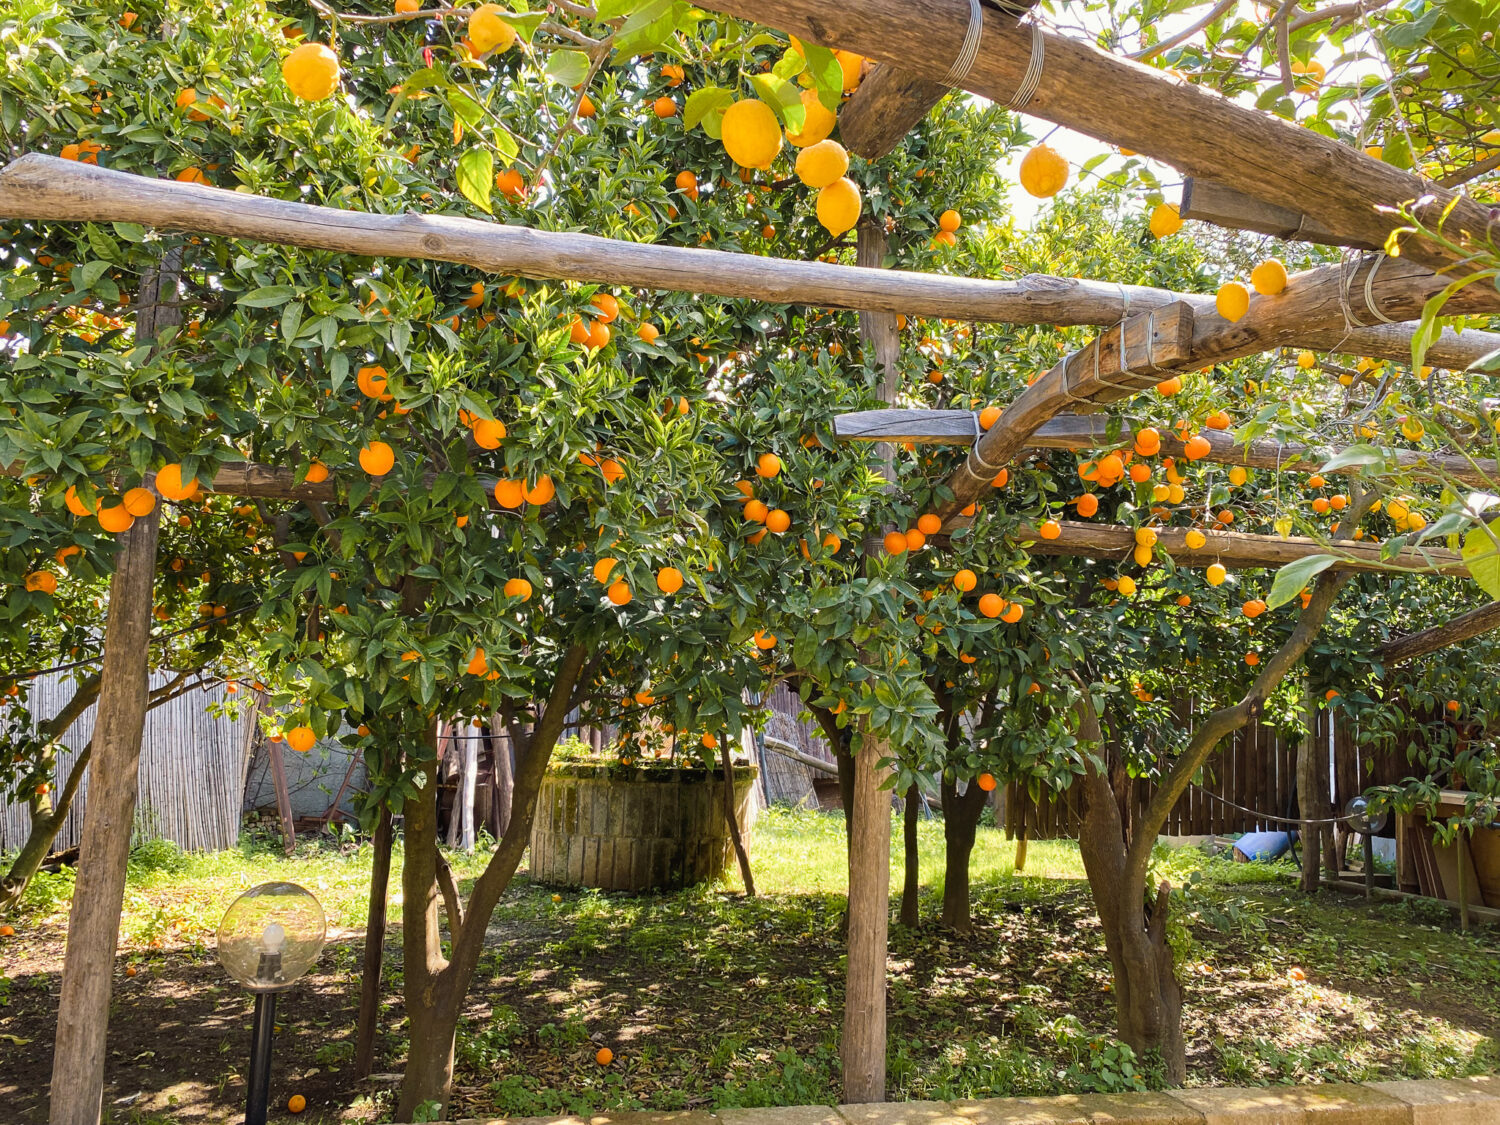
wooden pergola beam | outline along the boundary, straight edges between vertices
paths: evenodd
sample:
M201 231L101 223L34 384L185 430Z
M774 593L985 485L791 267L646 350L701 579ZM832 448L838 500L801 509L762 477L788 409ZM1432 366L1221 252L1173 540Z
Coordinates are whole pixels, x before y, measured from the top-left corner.
M975 413L962 410L920 410L892 409L849 413L834 417L835 438L846 441L880 441L956 445L971 445L979 433ZM1228 431L1204 430L1200 433L1210 444L1210 451L1202 458L1205 462L1311 475L1315 473L1352 474L1360 471L1359 467L1324 468L1333 456L1307 445L1280 443L1266 438L1238 443ZM1500 484L1500 464L1492 459L1473 459L1457 454L1396 449L1394 458L1400 470L1444 482L1453 481L1474 487L1493 488ZM1025 443L1028 449L1055 449L1075 452L1099 448L1109 443L1105 418L1061 413L1041 425ZM1183 455L1183 443L1169 432L1162 435L1162 454L1175 457Z
M856 155L871 161L884 157L894 150L909 130L923 120L930 111L950 90L944 85L916 76L891 65L879 65L866 75L858 88L839 111L839 134L845 146Z
M1500 602L1492 602L1442 624L1411 635L1394 639L1382 646L1378 653L1380 660L1387 668L1465 641L1500 628Z
M1184 180L1179 211L1182 218L1205 221L1219 226L1256 232L1283 239L1352 247L1365 250L1380 250L1378 244L1342 236L1298 210L1267 203L1221 183L1189 176Z
M1469 573L1458 554L1444 549L1405 548L1391 559L1382 561L1380 544L1349 540L1331 544L1308 538L1206 530L1207 544L1194 551L1185 541L1188 528L1159 528L1157 546L1172 558L1176 565L1198 568L1218 563L1230 569L1276 568L1312 555L1333 554L1341 556L1334 569L1373 570L1398 569L1465 578ZM1056 539L1041 539L1034 527L1023 528L1012 538L1033 554L1089 557L1124 560L1135 550L1134 527L1092 524L1075 521L1060 521L1061 533Z
M1067 36L1042 31L1044 58L1039 81L1025 112L1152 157L1194 177L1218 182L1262 201L1306 214L1349 240L1379 246L1403 220L1383 210L1423 198L1423 213L1434 221L1452 204L1444 229L1451 241L1483 240L1490 221L1488 208L1314 131ZM969 0L927 0L916 20L907 0L846 0L834 6L818 0L710 0L701 7L781 29L816 43L851 50L929 80L941 79L959 56L970 21ZM975 60L961 83L967 90L1005 105L1015 95L1033 64L1033 29L1002 19L985 20ZM1409 237L1402 255L1435 270L1455 265L1463 255L1421 238Z
M1213 311L1214 296L1108 282L1035 275L1004 281L759 257L747 254L632 242L445 216L375 214L290 202L206 186L155 179L31 152L0 169L0 217L40 221L135 222L161 229L255 240L371 257L394 256L459 263L496 274L698 293L788 305L806 305L997 323L1105 326L1127 314L1187 303L1203 324L1226 325ZM1284 296L1253 298L1249 314L1233 328L1258 335L1261 349L1279 346L1332 347L1398 359L1409 352L1409 328L1348 329L1341 306L1340 266L1326 266L1294 275ZM1450 281L1401 258L1381 264L1371 292L1380 313L1396 321L1417 318L1428 300ZM1500 312L1500 291L1474 284L1456 295L1444 310L1455 315ZM1438 345L1456 354L1431 361L1446 367L1468 366L1474 351L1450 331ZM1362 305L1364 272L1355 278Z
M1082 411L1125 398L1158 382L1166 373L1189 363L1195 318L1191 306L1181 303L1163 309L1134 315L1114 329L1106 330L1087 346L1067 356L1023 391L1006 409L997 423L978 437L963 464L944 482L954 498L938 506L937 514L948 527L963 509L989 489L998 471L1011 463L1045 422L1066 409Z

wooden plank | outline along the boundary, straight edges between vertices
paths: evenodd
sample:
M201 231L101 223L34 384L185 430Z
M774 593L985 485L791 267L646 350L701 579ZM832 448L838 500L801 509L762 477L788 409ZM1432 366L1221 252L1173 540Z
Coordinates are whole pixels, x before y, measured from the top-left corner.
M1379 659L1389 667L1500 628L1500 602L1492 602L1435 627L1387 642L1378 652Z
M975 412L960 410L892 409L854 412L834 417L835 438L845 441L890 441L961 446L972 444L980 432ZM1358 475L1362 467L1324 469L1325 465L1342 451L1264 439L1237 442L1231 432L1206 429L1199 433L1211 444L1203 462L1310 475L1316 473ZM1394 449L1394 461L1400 471L1440 482L1449 480L1484 488L1500 478L1500 463L1492 459L1472 459L1462 454ZM1101 416L1062 413L1044 422L1026 442L1027 449L1089 450L1108 446L1107 419ZM1170 432L1162 434L1162 455L1183 456L1183 442Z
M1381 245L1340 235L1300 211L1264 202L1220 183L1189 176L1184 181L1179 211L1182 218L1205 221L1229 228L1254 231L1283 239L1352 247L1367 250L1379 250Z
M1433 222L1452 203L1444 234L1455 243L1482 242L1489 220L1489 208L1366 155L1355 147L1159 71L1106 52L1091 42L1043 31L1044 65L1026 112L1167 163L1184 174L1219 182L1266 202L1304 212L1344 237L1379 246L1403 220L1391 210L1410 200L1424 199L1422 213ZM935 81L947 73L961 49L971 16L969 0L926 0L916 20L907 0L847 0L834 6L820 0L712 0L701 7L774 26L816 43L848 49ZM1003 104L1013 97L1033 65L1033 29L991 19L984 24L975 61L962 82L967 90ZM1403 255L1434 269L1452 265L1467 253L1412 236L1403 245Z
M296 847L295 825L290 798L287 778L282 753L282 741L268 741L269 768L272 775L279 817L282 825L285 853L290 856Z
M1189 528L1163 528L1158 530L1158 547L1170 555L1178 566L1205 567L1218 562L1231 569L1277 567L1312 554L1334 553L1340 556L1336 569L1369 570L1396 569L1427 572L1465 578L1469 575L1458 554L1447 549L1408 547L1386 562L1380 560L1382 544L1345 540L1331 546L1309 538L1205 530L1206 545L1194 551L1185 542ZM1033 527L1025 526L1018 530L1013 541L1026 543L1030 553L1124 559L1134 550L1134 528L1122 525L1094 524L1072 521L1059 521L1061 532L1057 539L1041 539Z

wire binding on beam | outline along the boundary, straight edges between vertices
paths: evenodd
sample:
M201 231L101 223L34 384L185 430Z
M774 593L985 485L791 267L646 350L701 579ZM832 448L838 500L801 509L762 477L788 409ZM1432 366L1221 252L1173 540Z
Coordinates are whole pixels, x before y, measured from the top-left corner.
M1031 20L1032 34L1031 52L1026 70L1021 81L1012 97L1005 104L1006 108L1019 112L1027 106L1037 91L1043 71L1045 55L1045 41L1043 29L1034 16ZM979 0L971 0L976 7Z
M970 16L961 47L946 75L942 80L942 84L951 88L959 88L967 76L976 58L983 28L983 11L980 0L970 0Z

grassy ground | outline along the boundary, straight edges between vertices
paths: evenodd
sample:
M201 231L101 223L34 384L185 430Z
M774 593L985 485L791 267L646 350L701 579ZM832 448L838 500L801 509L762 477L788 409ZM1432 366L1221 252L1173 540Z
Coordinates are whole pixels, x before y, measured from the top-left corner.
M497 913L459 1037L456 1116L524 1115L612 1108L704 1108L820 1102L835 1099L841 994L842 821L830 815L773 811L759 822L752 845L761 898L748 902L726 887L644 897L553 891L519 879ZM1185 849L1161 856L1162 875L1189 884L1177 940L1186 970L1190 1083L1269 1083L1466 1074L1500 1067L1500 934L1456 934L1445 915L1329 894L1300 897L1290 867L1235 865ZM131 872L112 1015L106 1105L111 1122L158 1125L238 1121L251 1006L213 960L213 925L238 891L268 879L289 878L314 890L328 911L332 939L317 971L283 1000L272 1102L300 1092L309 1102L300 1122L388 1120L393 1082L406 1046L399 994L398 930L387 945L389 995L376 1078L360 1085L349 1074L369 850L309 849L291 858L250 838L238 851L189 857L158 846L139 853ZM1073 844L1032 843L1024 876L1012 872L1014 845L981 828L974 861L976 933L963 939L936 928L942 870L941 826L923 823L924 926L892 929L890 1079L893 1098L959 1098L1125 1088L1157 1081L1150 1060L1134 1060L1112 1041L1107 963ZM42 1122L69 886L66 876L40 880L13 938L0 940L0 1100L6 1121ZM472 879L484 857L453 857L459 879ZM600 1045L616 1053L609 1068L592 1061Z

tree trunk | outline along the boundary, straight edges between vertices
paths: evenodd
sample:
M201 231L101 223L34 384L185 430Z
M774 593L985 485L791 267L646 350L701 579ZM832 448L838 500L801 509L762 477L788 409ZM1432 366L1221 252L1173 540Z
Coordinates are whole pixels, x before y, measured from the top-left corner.
M853 825L849 843L848 943L845 1008L841 1054L843 1070L843 1101L852 1105L885 1101L886 1055L886 987L890 862L891 811L889 794L881 787L888 773L878 763L890 753L884 740L867 731L855 760Z
M456 911L450 913L450 958L443 959L438 910L440 894L438 883L436 724L431 728L432 758L421 767L421 789L405 803L405 843L402 868L404 997L411 1043L395 1117L411 1122L421 1107L436 1105L445 1119L450 1098L455 1036L464 997L484 949L486 931L498 901L512 879L529 840L541 784L553 750L561 734L589 649L577 644L568 649L558 667L550 695L527 734L514 722L508 729L518 757L511 818L507 831L475 884L461 922Z
M106 1032L137 788L137 770L148 695L148 654L160 513L159 505L122 534L110 588L99 699L93 741L96 764L84 825L78 871L70 912L54 1051L50 1125L98 1125L102 1108Z
M724 810L730 835L747 897L755 897L756 893L750 861L741 833L737 816L732 763L727 738L720 745L724 784Z
M970 908L970 861L976 837L978 821L984 806L986 795L972 780L963 794L958 793L956 781L944 777L941 789L944 818L945 858L946 863L941 921L943 926L963 934L973 932Z
M437 1102L445 1116L450 1095L454 1038L453 1023L445 1036L440 1032L451 1006L442 974L449 964L443 956L439 917L437 801L439 730L435 723L428 734L432 757L418 768L421 788L403 803L404 837L402 880L404 1000L409 1024L409 1051L396 1118L410 1122L428 1102Z
M363 959L354 1069L356 1079L366 1078L373 1070L380 1004L384 941L386 932L388 889L394 833L392 813L383 804L378 813L372 844L373 855Z
M1316 735L1317 731L1316 712L1309 710L1309 729L1298 745L1296 763L1296 781L1299 807L1301 846L1301 889L1306 893L1314 893L1319 889L1320 875L1320 851L1321 825L1316 822L1323 818L1318 781L1319 758ZM1326 773L1326 753L1322 765Z
M907 791L903 813L904 880L899 917L900 925L915 929L919 923L919 860L918 837L920 793L919 786L914 782Z
M1175 975L1171 951L1165 939L1170 887L1163 882L1148 918L1142 887L1127 885L1126 861L1127 846L1113 790L1102 776L1091 768L1083 781L1086 796L1084 818L1079 840L1081 855L1101 922L1112 967L1119 1038L1139 1053L1160 1052L1169 1084L1179 1085L1185 1080L1185 1050L1181 1030L1181 989Z
M40 804L33 804L31 822L26 840L16 855L7 874L0 881L0 917L18 906L31 879L41 867L66 819L86 773L93 746L92 740L74 762L64 786L50 809L43 809Z

